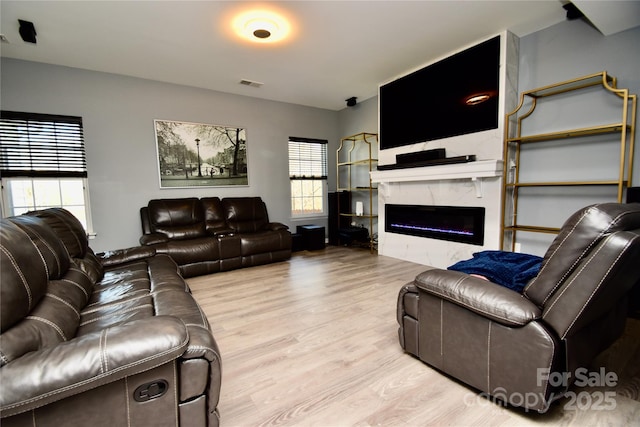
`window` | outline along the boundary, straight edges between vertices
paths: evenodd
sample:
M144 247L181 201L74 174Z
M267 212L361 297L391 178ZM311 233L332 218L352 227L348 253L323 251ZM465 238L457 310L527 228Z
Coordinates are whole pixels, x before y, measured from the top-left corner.
M289 172L291 187L291 209L293 217L324 215L326 211L327 189L327 141L314 139L290 137L288 146L289 158Z
M87 172L82 123L82 119L77 117L2 111L0 115L0 173L2 177L2 216L19 215L31 210L53 207L62 207L73 213L82 223L87 231L91 230L87 180Z

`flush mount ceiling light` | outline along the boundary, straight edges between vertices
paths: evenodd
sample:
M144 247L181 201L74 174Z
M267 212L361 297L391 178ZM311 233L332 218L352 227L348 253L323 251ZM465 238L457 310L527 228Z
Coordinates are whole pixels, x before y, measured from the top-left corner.
M260 18L258 19L253 19L246 23L245 27L248 33L259 39L266 39L272 36L272 34L277 34L279 27L275 22L265 18Z
M245 39L253 42L264 43L274 43L284 39L290 34L290 25L284 17L274 12L266 10L252 10L238 14L233 20L232 25L236 34Z

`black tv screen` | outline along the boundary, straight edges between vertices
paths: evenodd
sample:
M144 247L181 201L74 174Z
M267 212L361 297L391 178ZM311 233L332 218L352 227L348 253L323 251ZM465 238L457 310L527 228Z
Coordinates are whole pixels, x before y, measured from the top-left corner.
M491 39L379 87L379 114L380 150L498 128L498 98L500 55L500 36ZM489 96L484 101L472 98L478 96Z

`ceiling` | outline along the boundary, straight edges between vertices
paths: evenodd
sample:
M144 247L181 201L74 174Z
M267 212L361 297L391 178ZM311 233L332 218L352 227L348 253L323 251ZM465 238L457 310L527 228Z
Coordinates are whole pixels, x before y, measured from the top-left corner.
M563 21L566 13L560 0L504 1L299 1L258 3L249 1L22 1L1 0L0 5L0 32L7 39L0 44L1 56L118 74L333 110L343 109L347 98L355 96L361 101L376 95L378 84L508 29L521 36ZM230 25L233 15L256 6L267 7L284 15L291 22L292 32L288 40L271 45L243 41L231 32ZM18 32L18 19L34 22L37 35L37 44L23 42ZM240 85L242 79L264 83L261 87Z

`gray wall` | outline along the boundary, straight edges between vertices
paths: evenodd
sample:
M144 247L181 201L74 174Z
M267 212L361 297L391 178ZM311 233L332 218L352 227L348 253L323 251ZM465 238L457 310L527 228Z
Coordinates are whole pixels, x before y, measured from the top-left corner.
M520 92L590 74L606 71L618 79L617 87L629 89L629 93L640 95L640 56L637 52L640 44L640 27L605 37L585 21L577 20L563 22L520 38L520 51L518 85ZM576 179L576 173L584 173L577 179L611 179L611 172L616 177L619 161L619 146L614 138L614 143L604 147L605 153L594 152L586 143L579 151L572 147L565 149L554 147L549 152L541 151L532 157L530 170L547 179L552 180L556 169L566 169L566 180ZM528 133L533 133L616 122L620 120L620 103L617 96L595 93L594 104L584 103L584 98L567 96L558 104L554 96L551 110L545 110L541 103L531 118L533 123ZM554 194L542 201L535 195L530 199L520 197L521 204L528 202L532 209L525 209L525 214L531 217L531 223L558 227L574 210L587 204L599 201L612 201L611 188L604 191L600 188L589 187L582 190L576 188L568 198L565 194ZM359 108L341 110L338 123L343 134L354 131L354 124L365 127L377 122L377 96L360 104ZM545 235L541 239L536 235L523 243L522 251L543 254L553 235ZM636 134L633 185L640 186L640 134ZM603 104L604 110L592 107ZM574 145L583 142L571 140Z
M548 28L520 38L520 59L519 82L520 90L526 90L606 70L618 78L618 87L629 89L632 94L640 94L640 57L639 53L640 27L605 37L597 30L582 20L562 22Z
M519 92L550 84L602 71L607 71L618 79L618 88L629 88L629 93L640 95L640 56L637 52L640 44L640 27L605 37L585 21L576 20L563 22L520 38ZM369 128L377 127L377 96L365 101L353 108L340 110L339 121L341 135L347 135ZM640 185L640 142L636 141L633 185ZM586 123L598 117L588 109L581 114Z
M284 222L293 227L301 223L327 224L325 218L294 222L290 218L287 155L287 137L292 136L329 139L329 191L335 190L335 150L341 137L361 132L377 132L377 97L361 101L358 105L337 112L257 99L115 75L6 59L1 60L2 109L83 116L88 160L93 223L98 236L91 244L96 251L136 245L140 232L138 211L150 198L197 196L261 196L266 201L271 219ZM618 86L629 88L631 93L640 94L640 57L637 53L640 42L640 28L605 37L582 20L564 22L521 38L519 88L524 90L604 70L618 78ZM160 190L153 127L154 118L246 127L248 141L249 187L240 187ZM634 185L640 185L640 151L636 148Z
M338 124L340 137L344 137L362 132L378 133L378 100L377 96L360 102L353 107L348 107L340 111Z
M519 85L521 91L604 71L617 78L617 87L628 89L630 94L640 95L640 56L638 52L640 40L640 27L604 37L598 30L581 20L563 22L520 39L520 62ZM594 91L593 95L586 94L589 98L577 96L557 97L542 102L539 107L540 111L537 117L531 116L530 130L554 130L619 122L621 115L621 104L618 97L607 94L603 91ZM570 153L556 152L556 157L570 168L578 169L582 168L592 175L597 175L604 166L600 164L588 165L587 160L574 156ZM636 132L633 185L640 185L640 158L637 140L639 136ZM615 165L619 158L616 153L603 153L601 163L609 162ZM537 161L537 167L543 170L546 164L551 164L547 161ZM610 151L618 150L614 143Z
M330 188L335 187L335 157L338 123L338 112L228 94L116 75L7 59L1 59L2 110L83 116L89 176L90 195L94 230L98 235L90 244L94 250L100 251L136 245L141 234L139 208L154 198L218 196L261 196L266 202L271 220L285 223L295 229L295 224L306 223L326 225L326 218L293 221L290 217L287 141L289 136L329 139ZM160 189L153 119L161 119L245 127L247 131L247 151L249 171L249 186L183 189Z

